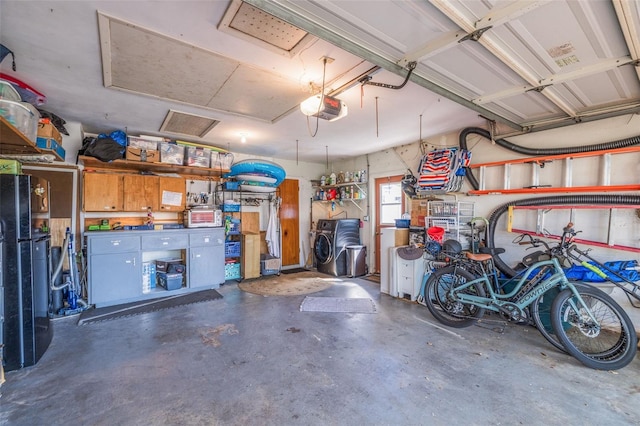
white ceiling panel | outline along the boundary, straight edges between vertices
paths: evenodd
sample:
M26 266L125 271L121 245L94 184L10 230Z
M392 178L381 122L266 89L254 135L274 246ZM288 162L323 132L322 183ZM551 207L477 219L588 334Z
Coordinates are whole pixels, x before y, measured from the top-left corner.
M529 132L640 111L640 2L636 0L398 0L163 0L112 1L2 0L0 35L3 44L16 53L17 71L10 70L10 60L0 63L1 71L21 80L47 95L47 109L69 121L81 121L86 132L97 133L126 128L131 133L165 136L161 124L170 110L219 122L214 129L195 141L241 152L325 162L326 157L347 157L401 145L465 127L488 125L487 119L503 125L495 127L506 135ZM321 90L324 75L326 93L337 96L349 106L349 115L335 122L309 120L298 110L299 101ZM417 63L402 89L390 90L407 78L412 61ZM98 26L98 12L108 17L106 26ZM233 10L249 12L234 22ZM334 59L323 68L322 57ZM240 134L247 134L247 143L240 143ZM284 42L281 50L272 46Z

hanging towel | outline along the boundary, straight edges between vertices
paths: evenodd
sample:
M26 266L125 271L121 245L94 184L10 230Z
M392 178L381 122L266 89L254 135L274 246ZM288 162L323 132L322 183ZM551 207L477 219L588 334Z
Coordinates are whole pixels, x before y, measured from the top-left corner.
M279 198L275 197L270 203L269 212L269 220L267 228L265 237L267 245L269 250L269 254L277 258L281 257L280 253L279 226L278 212Z

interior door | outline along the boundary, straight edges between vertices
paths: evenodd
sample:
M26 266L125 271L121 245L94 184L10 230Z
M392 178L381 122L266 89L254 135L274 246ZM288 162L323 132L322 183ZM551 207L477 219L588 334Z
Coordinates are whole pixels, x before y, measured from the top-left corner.
M279 185L279 190L282 201L280 208L281 246L282 266L300 265L300 244L299 221L299 182L295 179L286 179Z
M401 187L402 175L379 178L375 178L375 190L377 207L376 211L375 254L375 269L376 273L380 273L380 228L395 227L395 219L400 219L405 211L405 197Z

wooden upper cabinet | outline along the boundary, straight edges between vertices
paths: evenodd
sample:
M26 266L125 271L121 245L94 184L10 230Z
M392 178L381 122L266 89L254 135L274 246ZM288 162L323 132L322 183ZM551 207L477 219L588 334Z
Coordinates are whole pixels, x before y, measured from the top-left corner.
M84 211L123 211L123 176L116 174L85 172L83 175L83 203Z
M168 177L159 177L159 211L182 211L185 209L186 201L186 182L184 178Z
M111 211L138 212L146 212L149 208L153 211L180 212L185 209L186 201L186 180L181 177L162 177L150 175L106 173L84 172L83 203L84 211L90 212Z
M145 212L149 210L158 211L159 207L159 178L156 176L142 175L123 175L124 191L124 211L133 212Z

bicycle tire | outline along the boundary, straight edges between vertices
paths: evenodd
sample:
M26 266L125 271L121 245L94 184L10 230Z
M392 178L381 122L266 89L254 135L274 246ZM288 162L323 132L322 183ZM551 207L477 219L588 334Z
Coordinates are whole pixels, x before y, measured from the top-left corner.
M569 289L560 292L552 304L551 321L554 332L568 353L588 367L600 370L615 370L625 367L633 360L637 352L637 336L632 322L624 310L608 295L600 290L585 286L578 292L599 324L593 324L589 316L585 313L574 310L569 302L574 297L573 292Z
M468 327L484 315L485 309L477 306L450 300L447 295L448 291L452 286L456 286L472 280L476 278L471 274L459 268L452 266L437 269L428 279L425 288L425 303L431 314L440 322L445 325L456 328ZM478 296L485 297L485 292L482 286L478 284L475 284L464 291Z
M551 289L539 297L531 304L530 309L532 319L536 328L548 342L561 352L567 353L567 351L554 332L551 322L551 309L553 301L561 291L556 287ZM579 293L581 288L588 286L587 284L577 282L573 282L574 287L575 286ZM567 326L565 323L563 327Z

